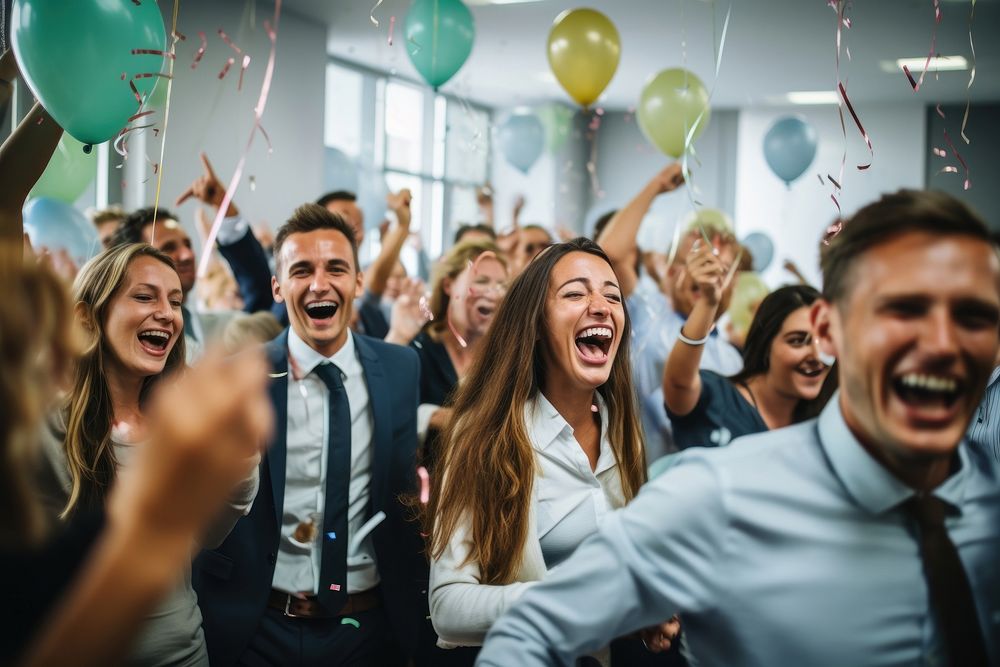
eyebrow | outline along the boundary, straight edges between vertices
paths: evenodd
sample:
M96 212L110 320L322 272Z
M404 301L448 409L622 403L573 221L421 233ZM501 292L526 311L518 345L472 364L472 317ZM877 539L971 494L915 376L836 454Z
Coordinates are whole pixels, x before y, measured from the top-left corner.
M567 285L574 282L580 282L584 284L590 288L591 282L588 278L582 277L576 277L568 280L558 287L557 289L561 289ZM620 290L620 288L617 284L612 281L605 281L602 286L608 287L612 287Z
M156 292L162 291L160 287L156 285L148 283L140 283L135 285L132 289L146 288ZM174 288L168 291L168 295L183 294L182 290Z

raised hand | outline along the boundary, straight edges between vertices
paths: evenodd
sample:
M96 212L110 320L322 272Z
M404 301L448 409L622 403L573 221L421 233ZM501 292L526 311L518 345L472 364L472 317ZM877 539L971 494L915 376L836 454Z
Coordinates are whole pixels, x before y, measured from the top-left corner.
M669 192L676 189L685 183L684 178L680 163L674 163L669 165L662 170L652 179L651 184L655 185L658 194Z
M659 625L650 627L640 631L640 637L648 650L654 653L659 653L669 649L672 642L676 640L680 633L680 622L678 617L674 616L673 618Z
M726 270L716 253L714 248L700 239L695 241L687 258L687 271L698 288L699 296L712 306L718 305L723 289L723 284L726 277Z
M225 196L226 188L216 175L212 166L204 152L200 156L203 167L203 173L193 181L191 185L176 199L175 205L179 206L189 199L194 198L217 209L221 206ZM225 217L231 217L238 214L238 210L234 203L230 202Z
M431 319L431 315L425 294L425 286L422 280L406 278L402 283L399 295L394 302L391 314L390 333L385 340L393 343L406 345L415 338L425 324Z

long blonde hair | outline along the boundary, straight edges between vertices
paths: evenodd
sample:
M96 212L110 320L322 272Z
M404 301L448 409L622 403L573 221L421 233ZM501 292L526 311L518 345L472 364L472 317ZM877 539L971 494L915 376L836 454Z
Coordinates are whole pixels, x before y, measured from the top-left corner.
M447 328L447 313L451 299L445 289L445 281L454 279L481 255L488 252L493 253L506 270L509 265L496 244L487 240L470 240L456 244L436 262L433 269L431 287L430 308L433 318L427 325L428 334L437 341Z
M527 537L527 523L537 465L524 418L524 405L537 396L545 370L542 353L546 304L551 270L561 258L572 252L586 252L610 262L604 252L591 241L583 238L550 247L533 260L511 286L482 344L482 349L455 398L454 415L444 435L443 457L434 477L431 498L425 514L432 558L440 557L460 523L471 522L472 548L466 561L478 563L483 584L510 584L520 565L519 559ZM607 434L619 469L626 501L632 499L646 479L644 450L632 383L629 353L630 321L626 310L621 342L608 381L598 389L608 408Z
M39 451L39 432L44 414L51 408L57 389L68 380L69 371L79 351L79 342L73 335L71 310L68 291L57 276L32 258L21 259L22 248L20 242L16 245L0 244L0 279L6 288L0 303L0 458L0 507L4 507L5 517L0 524L0 544L20 546L39 543L45 535L44 513L37 500L32 482Z
M64 445L71 481L71 491L62 516L67 516L79 507L96 508L101 506L115 476L117 464L111 439L113 408L105 370L105 357L108 352L103 329L108 316L109 304L125 283L131 263L139 257L151 257L174 269L174 265L168 256L147 244L124 244L107 250L86 264L77 276L73 289L77 320L88 335L85 348L76 368L65 411L66 431ZM163 372L144 380L140 396L140 402L158 379L183 366L185 358L184 336L179 336L167 358Z

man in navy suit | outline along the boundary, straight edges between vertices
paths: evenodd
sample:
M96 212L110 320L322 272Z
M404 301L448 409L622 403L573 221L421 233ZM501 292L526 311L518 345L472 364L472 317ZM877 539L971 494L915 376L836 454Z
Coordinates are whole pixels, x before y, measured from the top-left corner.
M272 366L271 396L276 415L275 437L261 465L261 487L250 514L239 522L221 548L201 553L195 563L194 580L203 614L209 654L213 665L394 665L415 650L418 632L427 614L426 589L427 565L421 554L422 543L410 509L400 500L415 492L416 415L419 366L415 351L352 333L349 328L354 301L364 289L353 232L342 218L313 203L300 207L276 234L274 250L276 265L272 286L275 301L286 303L291 327L265 347Z

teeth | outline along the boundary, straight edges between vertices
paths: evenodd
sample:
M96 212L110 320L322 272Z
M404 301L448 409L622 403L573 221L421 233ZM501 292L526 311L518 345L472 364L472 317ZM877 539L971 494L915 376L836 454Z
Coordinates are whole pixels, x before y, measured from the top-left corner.
M140 335L160 337L164 339L169 339L169 334L165 332L157 330L148 330L140 333Z
M612 332L610 328L604 327L592 327L585 330L576 337L579 338L597 337L610 339L612 336Z
M329 301L318 301L320 302L315 302L308 304L307 308L324 307L333 307L337 305L335 302Z
M928 391L953 393L957 391L958 385L955 379L931 375L910 373L903 376L900 380L903 385L909 387L922 389Z

